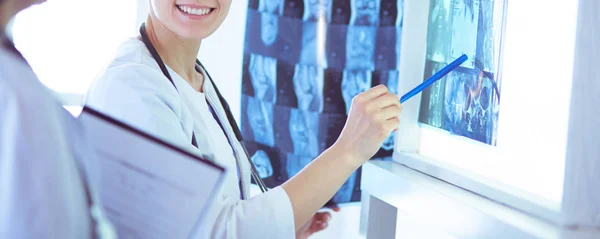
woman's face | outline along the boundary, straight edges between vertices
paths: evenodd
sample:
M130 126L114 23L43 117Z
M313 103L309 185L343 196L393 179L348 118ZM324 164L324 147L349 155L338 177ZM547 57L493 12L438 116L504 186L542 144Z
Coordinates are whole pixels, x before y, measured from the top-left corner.
M216 31L218 27L222 24L229 10L231 4L231 0L150 0L151 8L151 14L155 17L165 26L171 31L184 38L191 39L204 39Z

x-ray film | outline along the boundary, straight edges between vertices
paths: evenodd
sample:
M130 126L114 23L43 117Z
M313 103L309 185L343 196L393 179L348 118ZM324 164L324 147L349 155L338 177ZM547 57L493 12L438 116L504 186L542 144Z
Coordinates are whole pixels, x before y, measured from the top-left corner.
M247 108L246 112L250 127L254 137L254 140L265 145L273 147L274 145L273 120L273 105L269 103L263 102L257 99L253 98L248 98L247 103Z
M427 56L425 72L425 80L449 62L463 54L468 54L469 60L456 70L424 91L422 97L419 122L450 132L455 135L466 137L479 142L495 146L496 142L501 91L501 75L499 70L501 65L501 47L504 27L506 0L431 0L427 45Z
M300 58L300 63L319 66L323 68L327 68L327 62L325 50L326 40L326 32L327 30L325 22L318 22L314 23L305 23L303 26L302 44L302 48Z
M295 69L293 78L295 93L297 97L298 105L298 109L316 112L321 112L323 109L323 96L324 76L324 72L322 68L316 66L306 65L297 65Z
M379 22L379 16L380 0L351 0L351 6L352 12L350 21L350 25L354 25L359 26L357 25L368 26L377 26Z
M263 150L259 150L255 152L255 154L250 158L253 163L255 167L260 178L267 178L272 176L273 174L273 168L269 157L266 152L263 151Z
M283 13L284 5L284 0L259 0L258 9L260 12L269 13L273 14L280 15Z
M360 26L350 26L347 33L346 50L346 69L363 70L374 70L374 56L376 36L376 28L372 27Z
M345 125L352 101L355 96L377 85L385 85L394 93L398 94L400 56L404 14L404 0L250 0L248 10L242 74L242 101L241 128L245 144L259 175L268 187L276 187L295 175L325 150L336 142ZM331 199L330 203L342 203L361 200L360 183L361 171L357 170ZM440 50L442 57L451 58L453 53L451 49L462 52L469 51L471 55L485 55L488 50L481 50L468 44L459 44L453 48L450 41L446 50ZM449 12L447 21L463 21L462 25L477 28L485 15L474 9L476 17L457 15L457 20L452 19L454 12ZM372 159L388 159L393 155L395 134L391 133ZM476 96L470 105L469 115L488 112L490 100ZM476 34L473 45L480 42L489 48L494 43L486 40L489 33L482 37ZM483 68L492 69L489 58L481 56ZM445 110L441 103L438 111L455 117L457 112ZM440 90L441 100L445 99L446 93L445 88ZM473 125L477 130L486 126ZM453 32L448 32L448 38L453 38ZM440 122L446 119L440 116ZM482 89L488 85L482 84Z
M370 71L346 71L343 76L342 85L342 93L343 99L345 103L346 108L346 112L349 113L349 110L352 103L352 99L357 95L371 88L372 84L372 76Z
M250 62L248 71L250 72L250 76L254 91L254 96L260 100L274 103L276 100L276 85L277 65L277 61L273 58L265 57L260 55L252 54L250 57Z
M283 16L293 18L302 18L304 13L304 1L302 0L286 0L284 5Z
M304 111L300 110L292 109L290 114L289 129L294 148L294 152L296 155L312 157L317 157L319 153L319 141L318 137L319 133L319 114L315 112Z
M307 22L312 21L317 22L321 21L322 22L330 22L331 18L332 0L304 0L304 11L303 20Z

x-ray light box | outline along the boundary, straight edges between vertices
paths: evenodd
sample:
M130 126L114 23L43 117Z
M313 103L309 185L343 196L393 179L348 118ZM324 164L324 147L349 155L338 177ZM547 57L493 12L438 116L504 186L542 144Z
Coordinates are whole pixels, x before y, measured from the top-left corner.
M462 54L467 54L470 60L415 98L405 103L400 130L396 137L394 160L425 173L518 208L552 220L560 210L564 194L565 168L568 135L578 8L578 1L449 0L406 0L404 30L402 38L399 92L406 92Z

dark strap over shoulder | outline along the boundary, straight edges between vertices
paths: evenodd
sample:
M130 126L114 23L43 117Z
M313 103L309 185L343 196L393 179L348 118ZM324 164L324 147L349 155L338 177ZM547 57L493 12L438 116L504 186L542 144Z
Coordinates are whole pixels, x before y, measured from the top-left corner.
M172 84L175 88L177 91L177 88L165 64L150 40L145 27L145 24L142 24L140 28L141 39L152 56L154 58L165 77L169 78L168 79Z
M211 77L202 64L198 59L196 62L199 67L201 67L201 68L206 75L210 82L213 86L216 92L220 102L224 109L226 114L226 116L233 129L236 136L236 139L240 142L244 141L243 140L243 136L234 118L231 110L229 105L225 99L220 92L218 88Z
M142 42L143 42L150 53L157 63L159 67L164 75L171 83L177 92L178 90L165 64L155 48L152 43L151 43L146 31L145 24L142 24L140 28L140 33ZM194 147L198 148L198 146L195 135L194 131L192 131L192 139L191 143Z

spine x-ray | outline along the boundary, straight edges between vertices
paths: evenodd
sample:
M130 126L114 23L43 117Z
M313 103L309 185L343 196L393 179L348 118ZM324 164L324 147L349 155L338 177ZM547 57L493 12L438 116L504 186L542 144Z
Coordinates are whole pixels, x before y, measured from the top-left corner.
M250 0L247 19L242 80L242 130L248 150L259 174L270 188L279 185L295 175L321 153L333 144L343 129L353 97L377 85L385 85L393 92L397 93L399 78L400 41L403 27L404 0ZM343 184L330 202L341 203L360 200L360 169ZM394 134L391 134L375 156L374 160L390 160L394 148Z

